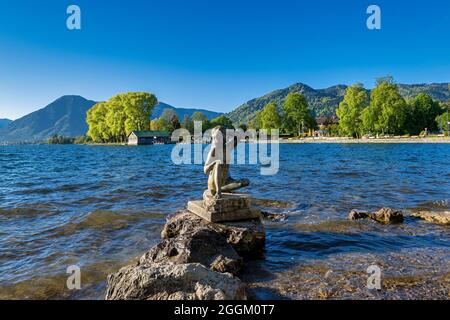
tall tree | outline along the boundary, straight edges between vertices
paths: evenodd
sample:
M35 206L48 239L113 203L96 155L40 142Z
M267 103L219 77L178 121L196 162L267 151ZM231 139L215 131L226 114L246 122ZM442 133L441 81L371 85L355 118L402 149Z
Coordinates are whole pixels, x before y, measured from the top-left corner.
M123 106L116 103L108 104L108 111L105 118L107 125L111 134L111 138L109 142L125 142L127 135L125 124L127 117L125 112L125 108Z
M87 122L89 126L88 136L92 138L94 142L124 142L127 136L131 131L140 130L148 130L150 127L150 118L152 110L157 103L157 99L153 94L142 92L131 92L129 93L116 95L106 102L98 103L87 112Z
M182 127L187 130L192 134L193 134L194 130L194 124L190 116L186 114L184 117Z
M154 108L158 102L156 97L153 94L141 92L133 92L127 94L119 95L119 101L124 108L125 114L126 115L125 126L126 135L135 130L141 131L150 129L150 117ZM113 105L114 101L114 97L111 102Z
M160 117L164 119L168 122L171 122L173 117L178 115L176 113L173 109L169 108L165 108L162 113Z
M180 128L181 128L181 124L180 124L178 116L175 114L171 119L169 123L169 133L171 133L176 130Z
M446 111L446 112L435 118L437 119L435 119L437 127L440 129L442 125L442 129L445 133L447 136L450 132L450 112Z
M362 132L369 133L378 133L377 130L378 113L375 110L375 109L370 106L366 108L361 112L361 118Z
M192 120L195 122L201 122L202 124L202 131L204 131L208 130L211 126L210 122L207 116L202 113L203 112L197 111L192 114Z
M106 124L106 115L108 111L108 106L106 102L101 102L96 104L91 108L87 112L87 123L89 127L87 134L93 141L98 143L101 142L105 142L109 140L111 136L108 126Z
M437 131L436 118L443 113L443 109L438 102L433 100L431 96L425 93L422 93L417 96L413 102L410 107L410 116L406 122L411 122L410 130L415 132L411 132L409 133L417 134L426 129L426 128L430 131Z
M284 128L288 133L293 134L300 134L302 129L303 129L310 123L311 119L309 119L310 113L308 106L307 100L303 94L295 93L289 93L285 101L283 106L284 114L283 124Z
M280 129L281 125L281 118L274 103L268 103L264 108L258 115L258 121L261 129L268 129L266 130L275 129Z
M168 122L163 118L162 117L152 120L150 126L151 130L156 131L169 131L169 126Z
M218 126L220 125L230 129L234 129L233 124L230 119L225 116L226 115L222 115L220 116L215 118L211 120L211 126Z
M393 81L392 77L387 77L378 79L376 88L373 89L371 96L370 112L375 121L374 126L376 133L388 133L399 134L404 132L404 126L406 118L406 103L403 97L400 95L398 86Z
M362 119L361 115L363 110L369 105L369 96L367 92L361 84L355 84L355 85L348 87L345 94L344 99L340 104L336 112L339 119L339 126L340 130L343 134L347 136L360 137L362 130Z
M204 121L208 120L208 117L201 112L199 111L197 111L192 114L192 120L195 121Z

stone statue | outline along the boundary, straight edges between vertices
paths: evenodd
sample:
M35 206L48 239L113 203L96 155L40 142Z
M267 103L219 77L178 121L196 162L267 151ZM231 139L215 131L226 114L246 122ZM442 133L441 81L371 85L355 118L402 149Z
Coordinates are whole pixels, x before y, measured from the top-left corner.
M208 183L208 194L214 196L215 200L222 198L222 192L231 192L249 185L249 180L247 179L236 180L231 177L229 171L230 171L231 153L238 143L238 138L232 135L232 139L228 138L226 134L226 128L222 126L218 126L213 129L211 135L212 140L210 152L207 157L204 168L205 174L209 174Z
M246 179L238 180L231 178L230 173L231 152L237 146L239 139L234 134L231 138L226 136L226 128L220 126L213 129L211 135L212 140L211 147L204 168L204 172L209 175L208 180L208 188L203 194L203 200L193 201L188 202L188 210L206 220L215 223L219 222L249 220L259 219L261 214L258 209L252 208L251 203L251 196L244 194L240 194L231 192L249 185L249 180Z

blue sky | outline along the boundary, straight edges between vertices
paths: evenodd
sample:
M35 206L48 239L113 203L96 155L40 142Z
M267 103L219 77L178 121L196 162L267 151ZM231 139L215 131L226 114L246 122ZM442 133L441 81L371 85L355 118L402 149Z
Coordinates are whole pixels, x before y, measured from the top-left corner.
M344 0L340 1L320 0L309 1L293 0L140 0L117 1L95 0L72 0L12 1L0 0L0 117L15 119L44 106L64 94L78 94L93 100L104 100L117 93L129 91L147 91L155 93L160 100L178 107L199 107L222 112L230 111L250 99L297 82L302 82L318 89L340 83L349 84L360 81L370 88L376 77L391 74L399 83L450 82L450 0L411 1L403 0ZM382 11L382 31L371 31L366 28L366 9L371 4L378 4ZM82 31L69 31L66 27L66 9L71 4L80 5L82 15Z

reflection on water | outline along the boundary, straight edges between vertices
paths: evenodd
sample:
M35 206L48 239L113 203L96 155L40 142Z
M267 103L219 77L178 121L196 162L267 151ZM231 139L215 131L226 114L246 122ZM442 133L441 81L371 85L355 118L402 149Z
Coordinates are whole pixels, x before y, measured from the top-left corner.
M183 208L188 200L201 197L206 181L201 165L174 166L170 161L171 146L119 147L72 146L43 146L9 146L0 148L0 298L103 298L106 275L134 259L157 242L166 215ZM450 194L450 145L388 145L290 144L281 146L280 172L274 176L261 176L258 166L235 166L233 175L248 177L252 183L251 194L259 200L259 205L271 207L271 211L287 214L289 219L267 223L267 245L266 260L257 262L258 271L248 281L254 283L257 297L269 297L267 279L284 279L296 288L288 291L279 281L276 298L284 295L296 298L309 298L302 290L313 292L309 287L300 285L308 278L316 278L320 272L314 274L305 272L325 264L328 269L341 270L343 278L354 269L365 274L364 264L374 260L385 264L394 277L394 270L405 268L403 260L388 258L394 256L409 259L412 251L432 253L434 271L438 277L449 273L449 228L407 218L403 225L386 226L370 221L346 221L347 213L354 208L371 210L386 206L409 210L419 208L438 210L449 208ZM73 264L81 266L83 290L75 292L65 290L66 268ZM421 273L420 264L408 264L407 276L414 277ZM263 199L277 199L268 202Z

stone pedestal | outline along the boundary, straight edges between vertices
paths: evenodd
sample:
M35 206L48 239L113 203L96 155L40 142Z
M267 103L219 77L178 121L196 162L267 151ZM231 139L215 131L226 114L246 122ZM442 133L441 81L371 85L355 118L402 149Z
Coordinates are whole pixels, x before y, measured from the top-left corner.
M229 193L223 193L221 199L215 199L208 190L203 194L203 200L195 201L190 201L187 208L189 211L206 220L215 223L220 222L250 220L260 218L261 212L257 209L251 207L251 197L245 194Z

